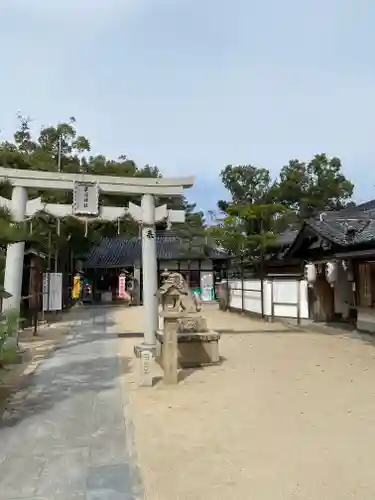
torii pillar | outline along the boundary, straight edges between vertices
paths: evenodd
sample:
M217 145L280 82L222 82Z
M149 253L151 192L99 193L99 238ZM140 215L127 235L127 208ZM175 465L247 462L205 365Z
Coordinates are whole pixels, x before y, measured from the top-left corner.
M137 347L141 350L154 350L156 346L156 340L155 335L158 328L159 322L158 300L157 293L158 287L157 264L157 254L155 224L164 220L171 222L181 223L185 221L185 212L182 210L168 210L166 205L155 207L155 196L148 194L143 194L141 201L141 206L129 203L128 213L142 226L142 277L143 283L142 288L144 312L144 341L142 345Z
M4 279L4 289L12 295L3 301L3 310L13 309L19 311L20 305L22 284L23 266L24 252L25 242L23 241L8 245L6 257L6 263ZM10 208L12 217L15 222L20 222L24 221L25 217L27 201L27 191L25 187L19 186L15 186L12 191L12 197L10 202L8 201L6 208ZM0 206L5 205L0 202Z
M143 291L145 315L145 333L143 346L155 347L155 335L158 325L157 274L157 263L155 223L164 220L171 222L184 222L185 212L168 210L166 205L155 207L155 197L183 197L184 189L192 187L194 183L194 177L170 178L125 178L113 176L91 175L87 173L76 173L33 171L0 167L0 182L5 179L13 186L12 201L0 198L0 205L9 208L15 221L23 221L27 215L32 215L41 210L45 210L59 218L68 215L90 217L110 218L119 217L125 212L125 207L99 207L99 193L117 194L127 194L131 196L142 196L141 207L130 203L128 211L142 226L142 251ZM3 308L19 310L21 294L24 248L24 242L8 246L6 262L5 290L13 294L11 298L4 301ZM43 205L40 199L27 201L27 192L29 188L49 190L73 191L74 206L49 204Z

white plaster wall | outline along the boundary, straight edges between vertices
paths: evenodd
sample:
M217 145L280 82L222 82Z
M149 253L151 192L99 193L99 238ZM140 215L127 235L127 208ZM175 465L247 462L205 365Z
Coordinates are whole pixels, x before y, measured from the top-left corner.
M261 284L260 280L254 279L244 280L244 310L260 314L262 313L261 292ZM241 286L241 280L240 282L240 288Z
M242 309L242 294L241 281L239 280L230 280L228 283L230 292L229 295L229 305L235 309Z
M274 281L274 290L276 293L277 300L274 298L274 313L275 317L298 318L298 299L299 301L299 317L302 319L308 319L309 315L308 298L308 289L306 280L292 279L279 279ZM282 302L282 305L278 305L277 302Z
M299 313L301 319L308 319L308 289L306 280L292 279L275 279L273 280L264 280L264 291L263 295L264 301L264 313L267 317L272 315L272 301L274 305L274 317L298 318L298 295L300 300ZM256 279L244 280L243 307L245 311L261 314L262 310L261 297L261 281ZM241 280L229 280L230 294L230 308L242 310L242 295Z

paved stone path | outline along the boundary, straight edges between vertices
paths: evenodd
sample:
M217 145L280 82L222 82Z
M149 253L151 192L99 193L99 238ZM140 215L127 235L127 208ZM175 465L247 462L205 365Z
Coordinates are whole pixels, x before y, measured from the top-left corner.
M91 308L82 311L82 318L76 322L66 344L62 345L50 359L44 360L32 377L29 387L13 396L10 407L11 411L4 414L0 427L0 500L135 500L141 497L137 474L127 451L127 427L124 417L124 406L119 379L118 347L113 308Z

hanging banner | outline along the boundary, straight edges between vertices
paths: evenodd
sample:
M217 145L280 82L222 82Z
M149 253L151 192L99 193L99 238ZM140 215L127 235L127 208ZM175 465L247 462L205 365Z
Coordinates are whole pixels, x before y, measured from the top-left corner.
M209 302L215 300L214 286L213 279L213 273L211 272L201 272L201 297L202 301L207 302Z
M81 282L80 275L77 274L73 279L72 294L72 299L78 300L80 297Z
M125 290L126 281L125 274L120 274L119 277L118 290L119 298L123 299L125 298L126 288Z
M118 294L119 298L125 300L130 300L130 297L127 291L126 290L126 278L125 274L121 274L119 275Z

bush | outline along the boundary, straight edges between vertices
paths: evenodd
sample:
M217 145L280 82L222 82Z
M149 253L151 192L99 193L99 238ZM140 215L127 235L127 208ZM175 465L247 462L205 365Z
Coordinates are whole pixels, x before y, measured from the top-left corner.
M18 330L19 322L19 313L14 310L9 310L0 315L0 366L6 363L11 363L15 359L16 355L16 347L11 347L7 348L6 345L8 339L13 337L13 338L17 339Z

